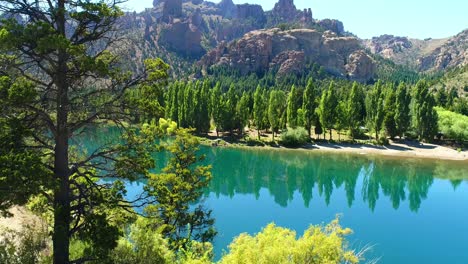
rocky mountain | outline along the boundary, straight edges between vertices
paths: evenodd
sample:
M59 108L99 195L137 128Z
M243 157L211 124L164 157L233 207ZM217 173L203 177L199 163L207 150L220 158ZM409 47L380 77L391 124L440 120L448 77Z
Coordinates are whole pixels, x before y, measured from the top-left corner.
M367 40L363 40L363 43L371 53L380 55L385 58L390 59L398 64L407 65L418 71L425 72L429 71L431 72L444 70L448 68L463 66L468 64L468 29L449 39L429 39L421 40L395 36L391 35L384 35Z
M451 39L445 40L421 40L385 35L368 40L360 40L345 31L343 23L333 19L314 20L312 9L297 10L293 0L278 0L273 9L265 12L260 5L248 4L234 4L232 0L223 0L217 3L201 0L153 0L153 6L140 13L128 13L122 19L122 26L133 39L133 45L129 46L132 56L127 59L132 68L140 68L144 59L148 57L161 57L172 66L174 76L208 74L212 68L227 66L244 74L253 73L265 73L273 69L280 76L304 72L304 66L311 62L323 67L326 71L336 76L365 82L375 77L377 70L384 67L375 56L381 56L391 60L398 64L408 66L415 71L426 71L439 70L459 65L466 65L467 39L467 31ZM393 65L386 63L384 72L400 71L387 69Z
M253 73L264 72L274 68L278 70L278 77L288 74L299 73L305 66L306 61L312 61L322 66L330 73L341 77L364 82L373 78L375 73L375 63L366 53L361 45L360 40L356 38L339 36L335 33L330 31L321 32L313 29L304 29L282 30L278 28L273 29L257 30L248 33L238 40L227 43L222 43L202 58L200 64L205 71L210 67L221 67L225 66L238 71L243 75Z

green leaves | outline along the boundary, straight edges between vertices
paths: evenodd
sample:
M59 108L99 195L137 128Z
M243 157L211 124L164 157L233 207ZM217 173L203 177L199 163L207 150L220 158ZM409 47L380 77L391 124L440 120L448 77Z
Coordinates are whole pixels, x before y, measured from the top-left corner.
M160 174L150 174L145 190L155 202L155 203L145 208L145 212L151 217L155 217L155 225L161 227L163 235L170 239L172 248L185 247L186 243L191 239L204 241L208 241L212 239L216 233L212 229L212 225L214 221L210 216L210 211L205 211L201 206L191 210L189 205L199 200L205 187L207 187L211 179L210 166L203 166L198 164L203 161L204 156L198 156L197 153L199 144L198 139L191 135L188 130L177 130L175 139L169 142L164 148L171 156L167 165Z

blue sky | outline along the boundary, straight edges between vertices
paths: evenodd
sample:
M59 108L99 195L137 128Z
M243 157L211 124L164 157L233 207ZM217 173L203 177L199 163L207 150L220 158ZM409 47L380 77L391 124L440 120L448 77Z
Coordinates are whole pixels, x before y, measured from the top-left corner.
M468 28L468 0L433 0L294 0L296 7L301 9L306 8L312 8L314 18L322 19L325 18L333 18L338 19L344 22L345 29L357 35L362 38L367 38L384 34L391 34L401 36L405 36L422 39L431 37L434 38L445 38L456 34ZM139 11L152 6L152 0L129 0L125 5L128 9ZM265 10L271 10L278 0L233 0L235 4L250 3L261 4ZM213 0L213 2L219 2L219 0Z

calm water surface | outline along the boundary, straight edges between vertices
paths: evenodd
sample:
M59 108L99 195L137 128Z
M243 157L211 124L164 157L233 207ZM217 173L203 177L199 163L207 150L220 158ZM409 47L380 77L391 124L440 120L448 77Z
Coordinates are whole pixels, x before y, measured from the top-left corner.
M366 245L373 245L373 250L367 258L380 258L379 263L468 263L468 162L458 162L379 157L356 155L322 153L315 151L287 151L204 147L202 151L207 157L206 162L212 165L213 180L209 189L205 191L204 203L213 213L219 234L214 242L217 259L233 238L243 232L254 234L271 222L296 230L299 236L311 224L329 222L338 214L342 215L342 225L354 229L354 234L348 238L353 248L359 249ZM167 160L167 155L159 153L156 157L160 168ZM138 193L142 187L142 183L131 185L130 193Z

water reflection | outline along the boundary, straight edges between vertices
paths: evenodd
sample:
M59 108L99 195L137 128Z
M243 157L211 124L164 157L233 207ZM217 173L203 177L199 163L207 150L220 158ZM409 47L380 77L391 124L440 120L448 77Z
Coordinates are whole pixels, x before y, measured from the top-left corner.
M467 163L440 161L404 159L396 159L369 157L343 154L334 155L309 152L251 150L239 149L206 148L202 151L207 154L207 162L213 164L213 179L209 192L232 197L236 194L254 194L258 199L261 188L267 188L277 204L285 207L292 201L294 192L299 191L307 208L312 199L324 199L328 206L334 190L341 188L345 189L348 206L351 208L356 199L362 199L373 212L379 198L387 198L391 200L394 209L398 209L403 201L408 200L410 209L415 212L420 208L421 204L427 197L435 178L450 180L454 188L460 188L461 184L468 179ZM316 187L320 197L313 197L313 191ZM360 190L356 190L356 186L362 186ZM386 197L379 197L382 193Z

